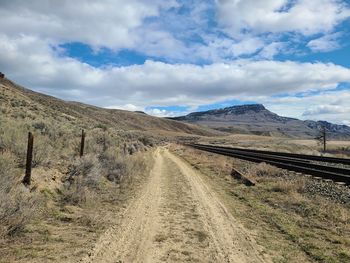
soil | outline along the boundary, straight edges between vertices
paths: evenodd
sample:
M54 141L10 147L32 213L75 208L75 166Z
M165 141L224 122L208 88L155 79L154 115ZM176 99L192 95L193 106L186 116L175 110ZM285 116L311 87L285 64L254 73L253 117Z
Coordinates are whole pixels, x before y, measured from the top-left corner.
M262 253L262 249L244 227L231 215L210 186L203 181L199 172L164 148L159 148L154 154L155 161L149 180L145 185L139 196L135 197L125 210L121 218L116 218L115 225L108 229L99 239L92 250L83 258L81 262L190 262L272 262L269 258Z

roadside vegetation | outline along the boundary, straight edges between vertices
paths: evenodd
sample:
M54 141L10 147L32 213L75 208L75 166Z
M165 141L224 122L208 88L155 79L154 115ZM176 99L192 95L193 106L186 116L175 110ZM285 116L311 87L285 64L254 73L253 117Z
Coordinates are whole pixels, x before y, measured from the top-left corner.
M19 88L0 84L0 151L0 262L72 262L85 256L103 231L115 222L116 218L122 214L129 201L143 185L153 164L153 147L171 141L189 141L198 140L202 142L313 154L320 154L317 146L309 142L250 135L237 135L222 137L200 137L200 135L219 135L212 131L193 126L150 117L144 114L111 111L77 103L69 103ZM277 262L348 262L350 258L349 189L293 175L267 165L255 165L182 147L172 149L201 172L230 208L233 215L256 234L258 240ZM34 147L32 183L29 188L22 185L27 144L27 135L30 130L34 135ZM247 187L230 176L233 166L258 183L253 187ZM80 139L82 128L87 132L84 156L79 157ZM344 144L337 145L330 142L329 149L336 150L340 147L350 147Z
M113 223L118 212L147 177L148 171L152 164L152 148L156 141L140 132L128 132L109 125L105 125L94 121L78 120L66 114L62 114L15 96L10 96L1 89L0 104L0 239L1 262L12 262L16 261L29 262L68 262L78 258L89 249L93 242L103 230ZM28 131L34 133L34 142L32 182L28 188L22 184L24 173ZM81 129L86 130L85 154L81 159L79 155Z
M258 165L243 161L200 151L189 148L174 146L171 150L181 156L204 175L204 179L211 184L233 214L244 226L252 231L260 245L262 245L271 256L274 262L350 262L350 191L348 187L301 176L294 173L285 171L266 164ZM256 183L255 186L247 186L231 176L232 168L236 168L244 175Z

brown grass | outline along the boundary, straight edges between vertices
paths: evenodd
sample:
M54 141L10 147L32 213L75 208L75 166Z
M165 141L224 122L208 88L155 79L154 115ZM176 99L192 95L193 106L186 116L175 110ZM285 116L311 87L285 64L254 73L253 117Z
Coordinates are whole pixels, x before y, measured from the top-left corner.
M235 217L255 234L258 241L272 257L275 262L349 262L350 258L350 204L328 199L328 191L334 191L334 195L350 193L343 186L329 188L327 184L322 184L310 178L302 177L265 164L256 165L251 163L186 148L174 147L172 150L189 162L192 166L200 170L204 176L205 180L213 187ZM232 166L254 178L258 183L254 186L247 187L239 181L234 180L230 175ZM319 189L319 193L309 192L315 187Z
M324 154L321 147L316 140L308 139L309 140L292 139L277 137L266 136L250 135L235 134L227 136L210 138L202 137L199 142L227 146L249 148L263 150L278 151L292 153L311 154L315 155L319 155ZM347 157L350 153L350 141L327 141L327 149L329 150L325 155L332 156Z
M85 105L67 103L57 99L25 90L7 83L0 82L0 242L0 252L2 259L9 262L18 261L28 262L37 260L43 262L52 261L56 254L74 258L72 251L85 251L96 235L111 223L119 210L147 176L149 159L143 159L149 154L141 154L149 150L163 138L148 138L148 133L122 130L119 128L131 128L130 123L136 126L143 122L145 130L163 124L165 130L174 128L178 123L132 113L107 110ZM32 184L28 189L22 185L26 150L27 134L30 130L34 135L34 150ZM85 156L80 159L79 154L81 128L87 131ZM181 125L176 129L187 128L189 133L200 128ZM62 262L62 258L56 257L56 262ZM130 117L127 122L121 121Z
M0 223L0 239L4 239L7 236L13 236L21 232L30 221L36 216L40 216L44 205L42 198L38 195L29 193L29 190L20 184L18 176L18 172L14 168L15 161L12 155L8 153L0 154Z

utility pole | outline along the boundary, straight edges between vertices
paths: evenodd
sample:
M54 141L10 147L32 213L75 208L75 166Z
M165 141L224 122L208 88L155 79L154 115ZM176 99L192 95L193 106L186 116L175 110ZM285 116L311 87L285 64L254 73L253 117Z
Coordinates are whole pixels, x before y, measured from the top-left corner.
M324 125L322 130L323 144L323 151L326 152L326 128Z
M320 132L319 130L319 135L315 138L318 142L318 144L323 145L323 152L326 152L327 146L326 148L327 144L327 140L326 127L324 126L322 126Z

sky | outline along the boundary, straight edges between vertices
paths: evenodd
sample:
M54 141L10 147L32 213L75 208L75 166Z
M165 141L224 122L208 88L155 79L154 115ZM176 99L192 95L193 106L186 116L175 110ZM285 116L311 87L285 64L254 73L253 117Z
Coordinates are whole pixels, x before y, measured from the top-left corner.
M102 107L144 111L149 114L162 117L184 115L190 112L250 103L262 103L270 110L283 116L315 120L326 120L334 123L350 125L350 0L133 0L60 0L0 0L0 70L9 78L26 87L70 101L78 101Z

